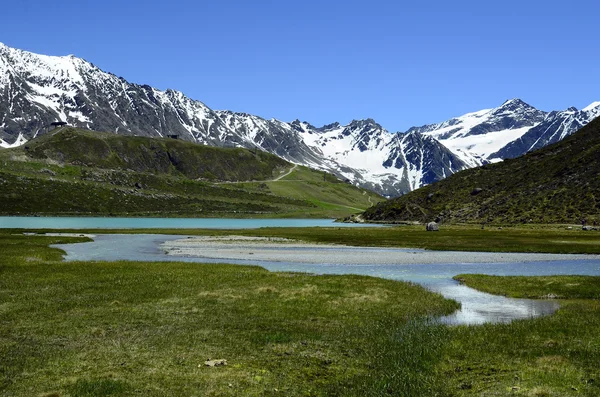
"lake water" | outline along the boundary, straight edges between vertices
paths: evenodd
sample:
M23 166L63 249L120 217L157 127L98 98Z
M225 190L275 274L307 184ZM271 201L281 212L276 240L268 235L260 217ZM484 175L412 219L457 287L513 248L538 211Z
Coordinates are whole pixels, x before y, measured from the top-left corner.
M244 229L268 227L379 227L383 225L367 224L337 223L332 219L240 219L218 218L140 218L96 217L0 217L0 228L47 229L149 229L166 228L179 229L194 228L199 229L203 228L210 229Z
M499 275L552 275L563 274L600 275L600 260L572 260L505 263L420 264L402 265L385 264L377 265L366 263L353 265L330 263L321 263L317 264L256 261L251 260L211 259L196 257L179 257L166 255L159 245L167 241L185 238L185 236L153 235L98 235L92 243L66 244L55 246L66 251L65 260L91 260L178 261L212 263L224 262L245 265L259 265L271 271L289 271L308 272L318 274L358 274L417 283L448 298L460 301L462 309L440 320L446 323L453 324L479 324L489 322L507 322L517 319L524 319L550 314L557 310L559 302L551 300L539 300L515 299L486 294L460 284L451 278L460 273L473 273ZM356 250L362 254L366 252L388 250L396 253L410 250L379 248L349 247L343 249Z

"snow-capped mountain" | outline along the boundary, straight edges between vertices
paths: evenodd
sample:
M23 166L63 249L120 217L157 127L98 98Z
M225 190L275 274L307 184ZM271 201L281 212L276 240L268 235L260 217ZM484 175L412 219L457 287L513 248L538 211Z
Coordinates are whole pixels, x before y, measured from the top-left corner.
M29 139L44 131L51 122L60 120L79 127L146 136L182 135L188 139L203 143L218 145L228 142L244 144L244 139L225 126L215 113L201 102L191 100L179 92L171 90L161 91L146 85L131 84L119 77L102 71L92 64L74 56L58 57L39 55L11 48L0 43L0 137L2 146L11 145L10 138L20 136ZM24 138L16 139L21 143Z
M391 195L395 192L407 192L445 177L467 167L464 163L434 139L416 133L396 134L390 133L372 119L356 120L345 126L335 123L317 129L308 124L296 121L292 123L301 134L308 146L318 148L324 158L333 159L336 163L351 168L360 167L364 185L371 181L388 188L384 193Z
M517 139L509 143L496 152L492 154L488 157L501 159L514 158L518 157L530 151L538 149L561 140L584 126L600 115L600 102L595 102L580 111L573 107L563 111L554 111L547 114L542 122L530 129L524 134Z
M471 167L481 165L486 162L493 162L520 156L526 153L562 139L576 131L600 115L600 102L596 102L580 111L574 108L570 108L564 111L545 112L537 109L519 99L512 99L507 101L499 107L466 114L441 123L410 128L409 132L418 132L436 139L456 154Z
M402 194L422 185L441 178L467 166L435 140L415 134L395 136L371 120L355 121L346 126L334 124L319 128L297 121L288 123L273 119L267 120L249 114L212 110L202 103L188 98L180 92L172 90L161 91L146 85L132 84L119 77L101 70L89 62L72 56L60 57L39 55L0 45L0 146L7 147L21 145L38 135L46 132L50 123L61 120L73 126L130 135L155 136L177 135L181 139L217 146L238 146L265 150L292 162L335 173L355 184L392 196Z
M347 125L336 123L318 127L296 120L289 123L274 119L268 120L253 115L228 111L214 111L201 102L189 98L179 91L170 90L162 91L146 85L132 84L121 78L101 70L89 62L73 56L60 57L40 55L8 47L0 43L0 147L18 146L47 131L51 122L63 121L73 126L128 135L155 136L177 135L181 139L214 146L233 146L262 149L295 163L331 172L354 184L391 196L396 196L441 179L463 169L519 155L567 136L600 114L600 101L580 111L572 108L562 112L543 112L517 99L507 101L500 107L467 114L441 123L411 128L407 133L391 133L371 119L353 121Z

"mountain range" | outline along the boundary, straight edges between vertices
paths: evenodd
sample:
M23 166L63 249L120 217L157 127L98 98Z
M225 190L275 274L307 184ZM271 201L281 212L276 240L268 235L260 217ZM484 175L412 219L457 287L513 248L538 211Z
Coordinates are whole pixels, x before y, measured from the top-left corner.
M169 89L162 91L149 86L130 83L118 76L103 71L91 63L71 55L61 57L40 55L9 47L0 43L0 147L18 146L47 131L51 122L62 121L76 127L121 134L154 137L175 136L179 139L214 146L262 149L291 162L330 172L354 184L388 196L397 196L442 179L461 170L522 155L527 152L562 139L600 115L600 101L580 110L570 108L564 111L543 112L518 99L509 100L497 108L470 113L441 123L412 128L405 132L389 132L372 119L354 120L346 125L334 123L319 127L298 120L287 122L228 111L215 111L199 101L188 98L181 92Z
M596 226L600 219L600 165L600 117L565 139L528 153L520 157L463 171L440 181L371 207L358 218L374 222L428 222L436 220L445 223L478 223L513 224L536 223L546 224L555 223L581 223Z

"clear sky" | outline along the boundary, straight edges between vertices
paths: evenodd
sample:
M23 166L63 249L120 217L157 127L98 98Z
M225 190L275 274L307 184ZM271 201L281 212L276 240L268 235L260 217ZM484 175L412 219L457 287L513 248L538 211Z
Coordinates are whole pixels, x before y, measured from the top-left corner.
M0 13L0 43L46 55L76 55L131 82L179 90L215 109L227 109L288 121L298 118L318 126L335 121L346 123L354 119L372 117L390 131L404 131L411 126L437 122L472 111L498 106L509 98L519 98L542 110L561 110L571 106L582 108L600 99L600 1L511 0L487 1L297 0L96 0L21 0L3 2Z

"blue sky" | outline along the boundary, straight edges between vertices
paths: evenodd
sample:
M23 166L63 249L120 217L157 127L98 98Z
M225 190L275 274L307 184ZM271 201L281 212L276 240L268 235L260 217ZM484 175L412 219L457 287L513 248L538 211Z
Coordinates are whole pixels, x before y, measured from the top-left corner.
M318 126L335 121L346 123L354 119L372 117L390 131L404 131L411 126L437 122L472 111L499 106L504 100L517 97L542 110L560 110L572 106L582 108L600 99L600 52L598 48L600 3L596 1L448 1L286 1L246 0L195 1L181 0L159 1L18 0L5 2L2 6L0 41L10 46L48 55L74 54L132 82L179 90L215 109L227 109L288 121L298 118Z

